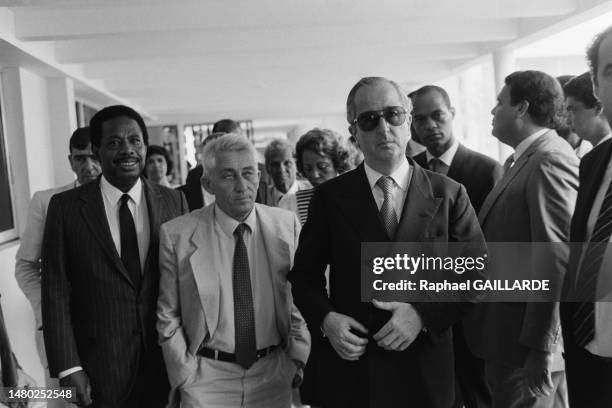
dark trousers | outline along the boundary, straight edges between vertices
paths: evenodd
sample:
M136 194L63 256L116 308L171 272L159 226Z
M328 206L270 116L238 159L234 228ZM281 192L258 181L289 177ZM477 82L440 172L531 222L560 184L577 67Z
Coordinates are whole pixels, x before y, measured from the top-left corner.
M566 347L566 352L564 355L566 363L566 370L570 408L607 408L612 407L612 358L605 358L594 355L582 348L574 348Z
M492 392L485 378L485 361L475 356L469 349L466 342L462 323L458 323L453 326L453 345L455 357L456 393L456 399L453 408L490 408L492 405Z

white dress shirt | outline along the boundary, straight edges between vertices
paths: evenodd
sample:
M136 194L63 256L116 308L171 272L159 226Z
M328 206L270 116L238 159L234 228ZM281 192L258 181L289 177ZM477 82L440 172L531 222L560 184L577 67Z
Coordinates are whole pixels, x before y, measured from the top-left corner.
M243 236L248 256L255 321L256 347L261 349L281 343L281 338L276 323L276 316L274 298L274 285L260 227L256 208L254 208L244 222L248 227ZM235 353L235 328L233 282L233 261L236 244L234 232L240 222L228 215L215 203L214 212L214 225L219 253L216 261L219 266L219 287L220 293L219 316L217 328L206 344L206 347L230 353Z
M128 203L128 207L133 217L136 230L139 252L141 268L142 272L148 251L150 240L150 229L148 209L141 178L136 183L127 193L130 197ZM119 222L119 218L120 202L123 192L108 182L109 181L102 175L100 185L106 217L110 228L112 239L118 254L121 256L121 248ZM63 378L75 372L82 370L82 367L78 366L63 371L59 373L58 378Z
M392 190L393 206L399 221L402 215L403 206L412 174L412 170L406 158L402 156L403 160L402 163L394 172L389 175L394 181ZM378 180L384 175L373 169L364 162L364 167L369 184L379 212L384 201L384 193L380 186L377 185Z
M608 293L607 302L595 302L594 306L595 318L595 332L594 339L585 348L593 354L604 357L612 357L612 299ZM610 160L597 193L587 221L586 229L585 242L589 241L596 223L603 201L606 192L612 180L612 160ZM600 269L599 276L605 278L611 279L605 276L612 267L612 252L609 245L604 255ZM610 282L602 283L600 278L598 281L598 287L610 287ZM604 142L612 137L612 133L602 139L596 146ZM586 249L586 243L583 248ZM580 279L579 275L576 279ZM584 250L582 254L584 257Z
M545 128L534 133L526 138L518 144L513 154L514 160L515 164L518 160L528 149L538 138L548 132L551 129Z

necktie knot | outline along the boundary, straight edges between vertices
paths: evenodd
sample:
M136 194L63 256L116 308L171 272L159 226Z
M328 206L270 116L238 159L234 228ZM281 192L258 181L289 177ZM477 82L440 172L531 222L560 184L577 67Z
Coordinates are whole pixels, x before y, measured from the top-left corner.
M120 199L122 205L125 205L129 203L130 198L129 194L123 194Z
M386 197L387 195L391 195L394 183L393 179L389 176L383 176L378 179L377 184L381 189Z
M512 153L506 160L503 166L503 170L506 171L507 171L511 168L514 163L514 156Z
M444 174L445 176L448 170L448 167L441 159L434 157L429 161L428 165L429 169L437 173Z
M242 238L243 236L245 231L249 230L249 229L248 225L244 223L240 223L235 229L234 232L234 236L236 236L238 238Z

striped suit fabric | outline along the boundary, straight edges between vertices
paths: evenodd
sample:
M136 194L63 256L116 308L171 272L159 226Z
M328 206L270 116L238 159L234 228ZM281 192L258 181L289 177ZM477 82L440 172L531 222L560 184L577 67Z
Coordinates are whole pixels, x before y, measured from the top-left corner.
M156 305L159 289L159 225L189 211L184 196L178 191L152 184L142 179L150 221L150 244L143 270L142 281L139 290L131 280L113 243L103 204L99 180L54 196L50 201L43 242L42 306L45 343L51 376L80 365L89 377L92 388L92 399L101 406L124 407L142 406L140 393L149 395L158 402L146 405L163 407L169 389L166 372L156 334Z

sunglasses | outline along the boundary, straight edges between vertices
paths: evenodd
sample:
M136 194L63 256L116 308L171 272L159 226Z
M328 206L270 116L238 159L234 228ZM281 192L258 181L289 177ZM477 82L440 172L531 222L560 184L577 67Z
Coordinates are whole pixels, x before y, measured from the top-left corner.
M362 131L371 131L377 127L381 117L383 117L388 124L394 126L400 126L405 122L407 113L405 108L397 106L392 107L388 107L382 110L376 111L369 111L361 113L353 122L353 124L357 124Z

